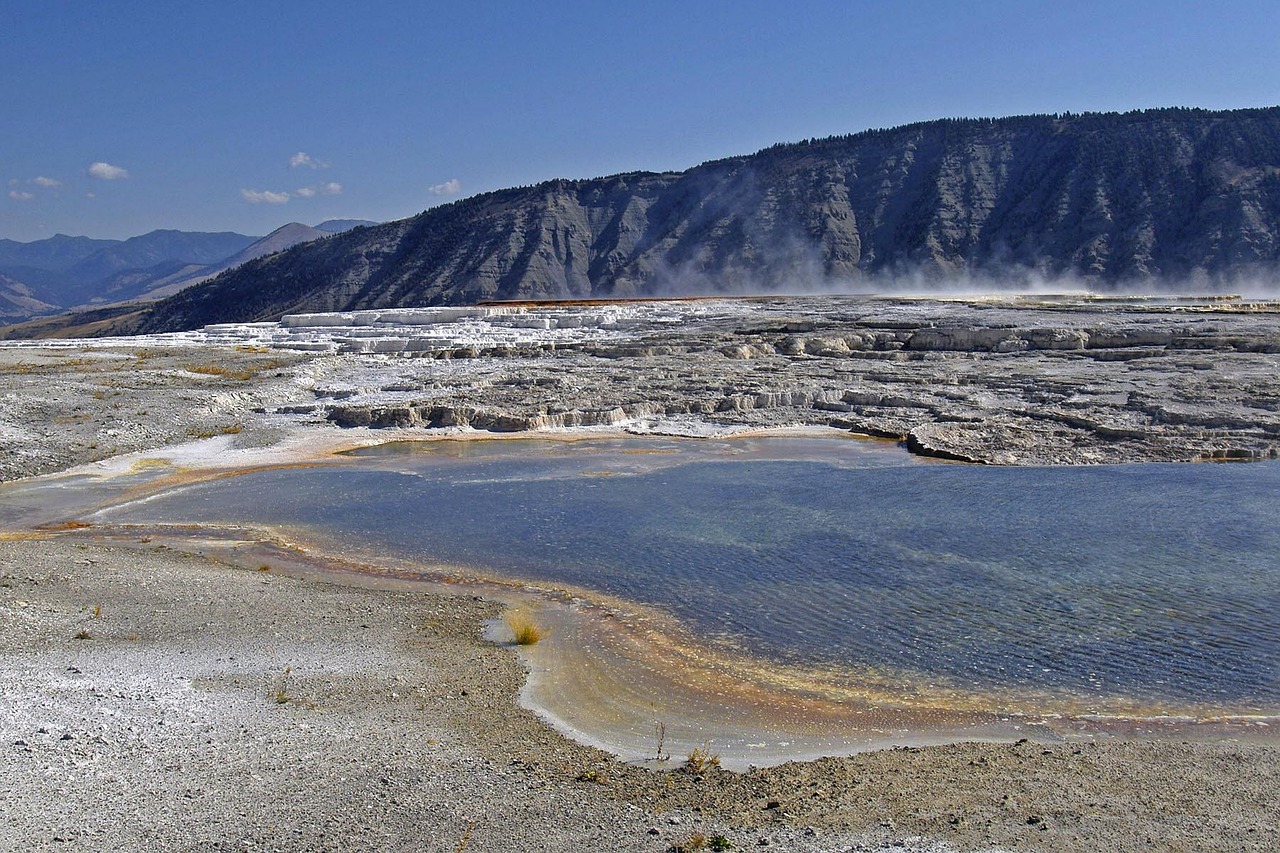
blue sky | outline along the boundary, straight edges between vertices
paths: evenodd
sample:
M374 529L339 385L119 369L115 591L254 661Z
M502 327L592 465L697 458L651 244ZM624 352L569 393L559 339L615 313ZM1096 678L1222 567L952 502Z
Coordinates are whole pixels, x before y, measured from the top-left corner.
M395 219L473 193L560 177L591 177L623 171L678 169L780 142L943 117L1186 106L1222 109L1280 104L1280 4L1265 2L887 2L639 2L616 6L597 2L227 2L205 3L8 0L0 7L0 182L0 238L31 240L62 233L119 239L159 228L264 234L290 220L314 224L328 218Z

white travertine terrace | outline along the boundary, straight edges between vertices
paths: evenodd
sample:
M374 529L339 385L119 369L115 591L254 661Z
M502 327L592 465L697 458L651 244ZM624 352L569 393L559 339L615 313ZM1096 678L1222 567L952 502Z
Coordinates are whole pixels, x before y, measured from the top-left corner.
M214 324L190 331L116 338L22 341L5 341L4 346L75 347L112 346L127 341L130 345L199 346L263 346L280 349L334 353L416 354L468 348L483 350L508 347L552 346L621 340L651 331L682 326L696 320L750 316L752 303L732 299L688 302L676 301L580 306L485 306L394 309L286 315L278 322Z

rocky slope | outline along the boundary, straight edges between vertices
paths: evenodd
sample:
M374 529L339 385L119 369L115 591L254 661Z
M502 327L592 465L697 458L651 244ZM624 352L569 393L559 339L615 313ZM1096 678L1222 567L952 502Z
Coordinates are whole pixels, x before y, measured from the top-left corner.
M1280 108L1219 112L1173 109L1126 113L939 121L786 145L669 174L632 173L591 180L562 180L486 194L249 264L163 303L121 332L190 328L212 322L273 319L290 312L468 303L483 300L790 290L826 287L881 289L905 275L915 282L964 276L1028 278L1074 276L1100 286L1158 285L1239 286L1241 278L1267 276L1280 258Z

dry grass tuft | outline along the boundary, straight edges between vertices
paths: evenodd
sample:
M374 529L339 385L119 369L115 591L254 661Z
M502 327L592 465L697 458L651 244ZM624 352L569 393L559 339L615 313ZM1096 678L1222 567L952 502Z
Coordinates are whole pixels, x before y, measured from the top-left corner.
M39 525L36 529L44 531L67 531L83 529L92 527L93 523L75 520L68 520L68 521Z
M697 774L712 768L718 768L720 764L720 755L712 754L708 747L695 747L686 760L686 767Z
M505 616L505 622L512 633L515 644L523 646L536 644L547 635L546 630L539 625L527 614L521 611L513 611Z
M708 843L707 837L700 831L694 831L683 843L679 844L673 845L671 849L674 853L690 853L705 849Z
M238 424L230 424L211 429L201 429L193 428L188 430L188 435L197 439L205 439L215 437L221 435L230 435L239 434L244 428Z
M291 672L291 665L287 665L283 671L274 695L274 700L276 704L281 705L289 703L292 699L287 690L288 684L288 679Z
M700 831L695 831L682 843L674 844L668 849L673 853L691 853L702 850L725 851L733 848L733 844L724 836L720 834L709 836Z
M241 368L235 369L216 364L202 364L187 367L188 372L205 375L234 379L242 381L246 381L253 378L259 371L251 368Z

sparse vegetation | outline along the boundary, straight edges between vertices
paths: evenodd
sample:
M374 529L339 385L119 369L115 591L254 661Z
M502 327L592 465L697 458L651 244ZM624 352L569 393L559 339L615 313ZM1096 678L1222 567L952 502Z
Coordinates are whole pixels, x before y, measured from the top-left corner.
M454 853L463 853L468 846L476 821L470 821L459 842L455 849Z
M262 564L257 567L257 572L271 572L271 566L266 564Z
M696 773L700 773L710 769L720 767L720 756L710 752L709 745L705 747L695 747L687 757L685 765L688 769Z
M278 683L274 696L274 700L276 704L281 705L289 703L292 699L288 692L288 679L291 672L291 665L287 665L283 671Z
M242 425L236 424L231 424L211 429L200 429L192 428L187 432L192 438L203 439L214 437L221 435L228 435L239 434L243 429Z
M81 640L87 640L91 639L91 636L87 630L82 628L74 635L74 639Z
M251 368L231 368L216 364L201 364L187 367L188 372L199 374L233 379L241 381L246 381L253 378L259 371Z
M579 773L576 777L577 781L586 782L602 785L609 785L609 779L607 774L603 769L597 768L590 768Z
M704 833L700 831L695 831L683 842L672 845L669 849L669 853L691 853L695 851L706 849L708 845L708 840Z
M61 522L40 525L35 529L46 531L67 531L83 529L93 527L92 523L76 520L68 520Z
M544 639L547 634L546 630L541 626L530 616L522 611L513 611L506 616L505 620L506 624L512 633L515 644L520 646L533 645Z
M668 853L689 853L700 850L724 851L732 849L734 845L722 833L708 836L701 831L694 831L684 842L675 844L669 848Z
M252 364L231 367L222 364L208 363L189 365L185 367L188 372L198 374L243 381L247 381L267 370L272 370L282 366L286 363L279 359L266 359Z

